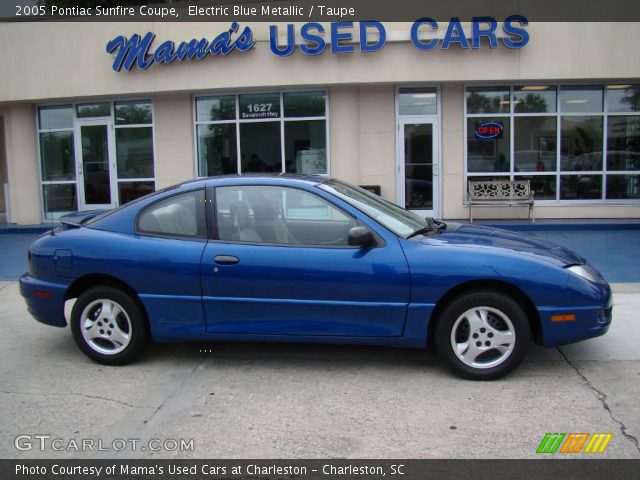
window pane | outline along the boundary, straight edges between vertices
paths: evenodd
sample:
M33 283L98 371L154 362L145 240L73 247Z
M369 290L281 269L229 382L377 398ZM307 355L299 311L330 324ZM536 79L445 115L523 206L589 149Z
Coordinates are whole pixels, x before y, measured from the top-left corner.
M560 107L562 112L603 112L603 88L600 86L562 86L560 92Z
M479 117L479 118L467 118L467 170L470 172L508 172L510 169L510 137L509 118L503 118ZM481 138L482 132L478 130L488 122L496 123L502 126L502 132L494 138Z
M575 200L598 199L602 199L602 175L563 175L560 179L560 200Z
M197 121L232 120L236 118L235 103L235 96L232 95L228 96L224 96L200 98L196 99L196 111Z
M118 182L119 200L119 204L122 205L155 191L155 183L152 181L136 181L132 182Z
M151 127L141 127L139 128L121 128L115 129L116 137L116 147L118 171L118 178L154 178L154 170L153 132Z
M124 101L115 103L115 121L116 125L147 124L152 123L152 106L151 101Z
M60 132L40 133L40 144L42 168L42 180L46 181L57 180L75 180L74 136L72 131Z
M44 209L46 214L58 212L74 212L78 210L77 205L76 183L70 184L55 184L43 185Z
M73 128L74 119L73 114L73 108L69 105L62 106L40 107L39 110L39 129L54 129Z
M229 241L274 244L319 245L346 246L348 230L356 224L355 220L342 212L323 199L310 193L295 189L269 186L240 186L238 187L220 187L216 189L216 204L219 239Z
M197 125L198 154L199 162L199 176L208 176L237 173L237 156L236 125L232 123L228 124L221 124Z
M556 112L556 88L551 86L521 86L519 87L514 87L514 113L520 113Z
M561 169L564 171L588 171L593 170L597 171L603 169L603 157L602 153L603 143L603 116L563 116L561 119L561 135L562 139L561 148Z
M556 200L556 175L530 175L528 176L516 176L515 180L530 180L531 189L535 192L534 199L537 200Z
M282 172L280 132L280 122L260 122L258 123L244 123L240 124L240 140L242 163L242 173L253 172Z
M607 170L640 170L640 116L609 116L607 130Z
M110 116L111 112L110 103L105 102L103 103L83 104L77 106L77 118L93 117Z
M606 199L640 199L640 175L636 174L632 175L607 175L607 190Z
M412 88L403 88L399 90L399 115L433 115L437 114L437 106L436 89Z
M548 171L556 171L557 140L556 135L556 117L539 117L515 117L514 122L515 127L514 149L515 171L525 172Z
M262 93L260 94L248 94L239 96L240 115L240 119L280 118L280 93Z
M284 93L284 113L285 117L296 117L319 116L325 116L325 92L291 92L289 93Z
M478 113L509 113L509 87L472 87L467 89L466 99L467 103L467 113L471 114Z
M609 85L606 92L607 100L607 108L609 112L635 112L640 111L640 85Z
M204 190L199 190L173 196L150 206L141 214L138 223L138 227L141 231L169 236L204 237L206 232L204 216Z
M326 120L315 120L313 121L299 121L285 122L285 153L286 171L291 173L312 174L327 174L326 149Z

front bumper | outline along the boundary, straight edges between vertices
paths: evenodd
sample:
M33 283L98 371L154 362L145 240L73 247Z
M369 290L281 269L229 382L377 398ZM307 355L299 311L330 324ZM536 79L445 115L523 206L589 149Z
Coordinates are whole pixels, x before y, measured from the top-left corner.
M33 278L29 274L25 274L19 279L20 287L20 293L25 299L29 313L38 321L44 324L59 327L65 327L67 324L64 314L65 293L69 285L49 282Z
M553 307L539 308L544 346L555 346L572 343L603 335L608 331L612 320L613 300L610 287L606 284L602 284L597 287L600 291L599 299L602 303L592 306L566 307L559 308ZM552 320L553 317L575 315L575 320L558 322Z

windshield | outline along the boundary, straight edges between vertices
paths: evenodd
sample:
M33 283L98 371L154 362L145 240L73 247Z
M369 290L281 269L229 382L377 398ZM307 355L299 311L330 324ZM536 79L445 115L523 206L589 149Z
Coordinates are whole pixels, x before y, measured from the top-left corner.
M335 195L363 212L399 236L407 237L417 230L422 229L428 226L427 221L418 215L402 208L368 191L337 180L330 180L319 185L320 188Z

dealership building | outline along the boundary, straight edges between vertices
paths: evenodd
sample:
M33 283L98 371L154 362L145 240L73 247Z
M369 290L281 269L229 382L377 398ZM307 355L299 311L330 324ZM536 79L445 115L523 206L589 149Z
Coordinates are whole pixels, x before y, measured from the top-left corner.
M640 218L640 23L537 23L517 19L481 23L429 22L347 24L160 22L21 22L0 24L0 177L3 190L0 203L9 223L34 225L73 211L113 207L172 184L203 176L255 172L276 172L329 175L378 191L383 197L422 214L455 220L468 217L467 184L469 180L529 180L535 195L535 218ZM475 218L527 218L526 207L483 208L474 213Z

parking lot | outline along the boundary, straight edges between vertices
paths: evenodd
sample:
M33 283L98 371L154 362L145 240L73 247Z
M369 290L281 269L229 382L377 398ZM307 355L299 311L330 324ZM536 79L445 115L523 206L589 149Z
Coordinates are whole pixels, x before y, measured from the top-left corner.
M152 458L156 457L231 458L304 458L327 457L368 458L532 458L545 432L609 432L614 435L602 458L640 458L640 410L637 403L640 396L640 283L615 283L614 319L610 332L603 337L558 349L532 348L521 368L503 380L483 383L460 380L445 369L433 353L389 348L252 344L248 343L152 345L137 363L124 367L105 367L91 362L76 348L69 331L38 324L28 314L14 278L0 283L0 412L0 458ZM21 451L14 446L18 435L33 439L36 434L59 439L56 452L49 441L41 451L39 441L20 441ZM72 445L87 439L101 442L104 450L77 451ZM182 451L166 440L192 440L192 449ZM140 439L134 450L130 441L121 452L115 440ZM152 451L148 446L151 438L167 448ZM638 264L629 264L619 271L639 270Z

